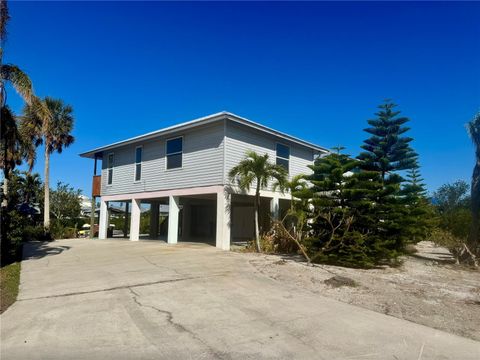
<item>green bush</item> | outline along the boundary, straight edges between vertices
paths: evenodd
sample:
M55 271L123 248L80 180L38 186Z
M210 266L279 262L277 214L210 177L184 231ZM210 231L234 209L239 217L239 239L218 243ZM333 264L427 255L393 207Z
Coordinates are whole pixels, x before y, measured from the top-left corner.
M2 230L1 253L1 260L2 266L21 259L22 253L23 230L26 224L25 219L18 211L14 210L6 211L6 210L2 212Z
M51 238L56 239L77 238L77 231L78 229L74 227L66 226L65 224L58 220L54 220L51 222L50 229Z
M440 214L440 220L439 226L444 230L449 232L456 237L461 238L467 238L469 234L472 218L470 209L466 207L459 208L453 209L451 211L445 212Z
M45 231L42 225L29 225L24 228L23 231L22 238L23 236L23 241L48 241L52 240L49 233Z

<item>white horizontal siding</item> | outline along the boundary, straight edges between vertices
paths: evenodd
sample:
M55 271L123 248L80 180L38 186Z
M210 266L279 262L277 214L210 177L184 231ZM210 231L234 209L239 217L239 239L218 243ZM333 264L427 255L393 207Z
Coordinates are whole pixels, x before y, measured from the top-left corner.
M102 195L113 195L140 192L215 185L223 184L223 149L224 127L222 122L216 124L199 127L184 132L169 136L168 138L183 136L183 155L182 168L166 170L165 145L167 138L160 138L133 145L124 146L114 150L115 158L115 164L112 185L107 185L107 168L106 170L108 151L103 155L102 168ZM135 148L139 145L143 145L142 177L140 182L134 182L135 160Z
M271 162L276 162L276 143L278 142L290 146L289 175L290 178L299 174L310 174L311 170L306 166L313 164L313 158L314 150L310 148L267 134L251 129L244 125L228 122L226 130L226 149L225 164L226 178L228 183L228 172L241 161L245 156L246 151L251 150L256 152L261 155L268 154Z

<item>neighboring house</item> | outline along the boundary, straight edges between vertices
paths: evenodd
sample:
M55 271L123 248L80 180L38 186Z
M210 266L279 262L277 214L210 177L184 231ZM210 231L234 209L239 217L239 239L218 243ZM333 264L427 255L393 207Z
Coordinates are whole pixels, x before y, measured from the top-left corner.
M102 160L101 175L94 178L94 196L101 196L100 206L99 238L106 238L108 225L108 202L127 202L130 206L130 240L140 240L140 204L150 204L150 239L164 236L169 244L179 241L197 241L214 242L217 247L228 250L232 242L250 240L254 235L253 202L254 188L249 192L242 192L236 184L230 183L228 176L229 170L243 159L247 150L252 150L260 154L269 154L271 161L285 166L291 176L311 171L307 166L312 164L316 156L327 153L326 149L227 112L222 112L97 148L80 155L84 157L95 159L95 176L97 160ZM289 207L289 195L270 189L262 190L261 223L264 230L268 229L270 217L277 218L281 212ZM168 205L168 226L160 226L160 205Z
M81 209L81 216L85 216L83 217L89 216L89 215L91 212L91 200L87 196L82 194L82 195L79 196L79 198Z

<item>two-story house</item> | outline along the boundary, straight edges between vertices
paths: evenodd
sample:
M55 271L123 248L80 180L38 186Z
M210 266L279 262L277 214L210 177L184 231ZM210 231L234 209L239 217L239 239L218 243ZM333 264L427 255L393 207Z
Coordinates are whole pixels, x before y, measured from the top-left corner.
M240 190L236 184L229 181L228 172L243 159L247 150L252 150L260 154L267 153L272 161L285 167L291 176L311 171L307 166L312 164L316 156L327 153L327 149L227 112L221 112L84 152L82 157L95 159L95 170L97 160L102 160L101 175L94 177L99 183L93 195L101 196L99 223L99 239L106 239L109 222L108 204L112 202L126 202L132 210L126 212L129 217L130 239L134 241L146 236L153 239L164 238L171 244L181 241L197 241L214 242L217 247L228 250L232 242L252 239L254 232L253 205L253 189L249 192ZM269 188L262 190L261 212L262 226L264 230L268 228L271 216L277 219L281 211L289 207L290 195ZM141 207L150 205L150 234L140 234Z

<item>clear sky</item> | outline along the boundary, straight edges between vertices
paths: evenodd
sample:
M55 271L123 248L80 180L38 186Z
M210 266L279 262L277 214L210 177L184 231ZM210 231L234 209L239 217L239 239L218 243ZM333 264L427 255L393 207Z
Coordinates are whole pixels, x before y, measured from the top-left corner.
M344 145L352 156L358 154L362 141L368 136L362 130L382 99L392 98L410 120L411 134L415 139L413 145L419 153L423 175L431 191L446 182L470 178L474 160L473 149L464 126L480 107L480 3L385 2L343 3L265 3L57 2L10 2L9 38L5 50L5 60L19 65L31 76L37 95L59 97L74 107L76 119L74 134L77 141L61 155L53 155L51 165L52 186L59 179L90 193L93 160L79 158L79 153L95 147L223 110L229 111L326 147ZM21 101L10 90L9 101L16 112L21 111ZM36 170L43 175L43 160L40 152Z

